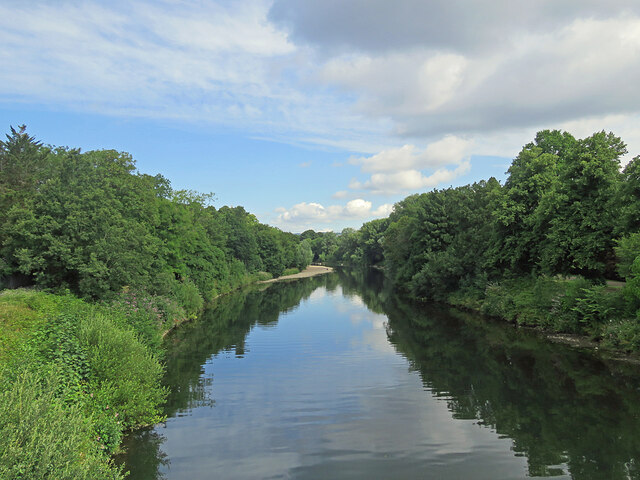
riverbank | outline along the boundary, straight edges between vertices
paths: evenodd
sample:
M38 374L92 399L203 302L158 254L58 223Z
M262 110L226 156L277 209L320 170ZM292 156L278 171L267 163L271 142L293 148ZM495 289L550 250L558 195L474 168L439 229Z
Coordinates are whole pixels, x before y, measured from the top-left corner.
M283 276L267 280L256 282L260 284L264 284L290 280L302 278L306 278L329 273L333 272L333 268L325 266L313 265L309 265L306 269L301 272L295 274Z
M567 343L575 346L601 349L635 358L640 351L640 323L637 318L635 304L628 300L628 293L618 285L596 285L580 277L564 278L542 276L510 279L489 284L484 290L460 290L449 295L445 300L449 305L503 320L517 326L532 328L540 331L553 341Z

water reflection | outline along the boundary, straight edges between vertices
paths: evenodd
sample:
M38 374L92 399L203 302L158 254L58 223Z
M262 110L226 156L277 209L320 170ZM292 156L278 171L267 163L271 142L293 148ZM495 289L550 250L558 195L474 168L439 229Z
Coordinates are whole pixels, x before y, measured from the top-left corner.
M223 478L519 478L527 476L554 476L581 479L640 479L637 459L640 452L639 381L638 367L606 363L589 354L541 340L537 335L441 308L413 305L396 297L376 272L341 272L331 275L246 290L223 298L200 320L187 325L170 338L166 381L172 390L167 407L168 425L130 437L126 462L132 479Z

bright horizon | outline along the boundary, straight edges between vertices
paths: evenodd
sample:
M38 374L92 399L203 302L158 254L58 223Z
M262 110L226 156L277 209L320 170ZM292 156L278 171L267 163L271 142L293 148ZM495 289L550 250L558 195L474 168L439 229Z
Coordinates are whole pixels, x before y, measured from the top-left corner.
M215 207L241 205L264 222L292 232L358 227L365 221L389 215L393 204L410 194L471 183L494 176L502 181L514 155L542 129L563 129L580 138L601 130L612 131L628 144L627 160L640 153L640 3L632 1L543 1L478 2L357 0L302 2L293 0L108 2L66 1L31 1L0 7L0 124L2 132L25 123L29 134L46 144L93 149L115 149L131 153L141 172L166 176L174 188L216 193Z

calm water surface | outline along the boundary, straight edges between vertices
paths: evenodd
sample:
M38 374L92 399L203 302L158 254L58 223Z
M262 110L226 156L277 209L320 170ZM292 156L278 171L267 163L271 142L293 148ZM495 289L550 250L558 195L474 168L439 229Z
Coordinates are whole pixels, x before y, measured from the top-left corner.
M339 273L248 290L223 298L199 320L185 326L169 339L166 382L171 389L165 424L131 435L126 443L128 453L122 459L133 480L172 479L515 479L542 476L583 479L640 479L640 366L614 363L585 352L548 342L534 334L445 309L408 304L390 293L375 274Z

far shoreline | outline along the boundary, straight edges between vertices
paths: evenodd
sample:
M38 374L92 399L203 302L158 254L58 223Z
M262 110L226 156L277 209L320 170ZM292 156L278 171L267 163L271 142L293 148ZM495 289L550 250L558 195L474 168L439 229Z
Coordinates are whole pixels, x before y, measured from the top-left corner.
M283 276L267 280L256 282L262 284L272 283L282 281L297 279L302 278L306 278L333 272L333 268L325 266L315 265L309 265L306 269L301 272L295 274Z

